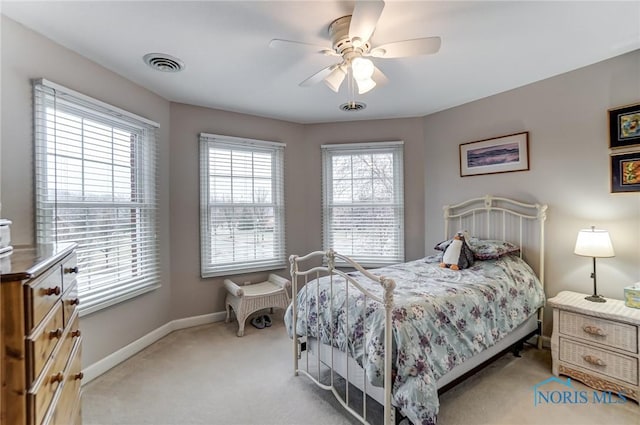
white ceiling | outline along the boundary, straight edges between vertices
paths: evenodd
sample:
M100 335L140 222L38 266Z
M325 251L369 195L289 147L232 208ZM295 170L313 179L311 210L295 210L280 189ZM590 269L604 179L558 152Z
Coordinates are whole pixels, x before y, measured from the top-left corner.
M269 48L270 39L279 38L330 46L327 28L334 19L352 13L354 1L194 1L79 1L59 2L2 1L0 12L31 29L172 101L304 123L421 116L521 86L640 48L640 1L571 1L567 2L483 1L387 1L371 41L375 45L406 39L435 36L443 38L440 52L434 55L397 59L374 59L375 63L389 78L389 83L357 98L367 104L367 109L356 112L343 112L337 107L347 101L346 83L337 94L321 83L307 89L297 85L307 77L336 61L335 57ZM180 73L163 73L150 69L141 58L149 52L166 53L184 60L187 69Z

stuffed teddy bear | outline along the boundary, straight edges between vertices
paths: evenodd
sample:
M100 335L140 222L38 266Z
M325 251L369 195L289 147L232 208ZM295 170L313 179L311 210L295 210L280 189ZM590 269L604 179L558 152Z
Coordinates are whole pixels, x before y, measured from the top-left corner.
M473 252L467 243L463 234L458 232L454 237L452 241L446 249L443 255L442 262L440 263L440 267L447 268L454 270L458 270L470 267L474 261L474 257Z

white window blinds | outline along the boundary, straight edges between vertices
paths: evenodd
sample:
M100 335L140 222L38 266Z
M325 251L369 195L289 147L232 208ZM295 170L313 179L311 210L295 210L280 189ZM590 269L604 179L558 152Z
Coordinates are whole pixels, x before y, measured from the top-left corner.
M403 142L382 142L377 143L335 144L322 146L323 162L323 241L325 249L332 248L338 252L348 256L366 266L380 266L404 261L404 207L403 184Z
M201 133L200 137L201 243L201 275L205 277L282 268L286 266L284 220L284 144Z
M70 241L78 243L78 287L81 312L85 314L116 303L153 289L159 286L158 244L156 239L158 206L157 197L156 140L157 124L45 80L34 81L36 228L36 238L39 243L52 243Z

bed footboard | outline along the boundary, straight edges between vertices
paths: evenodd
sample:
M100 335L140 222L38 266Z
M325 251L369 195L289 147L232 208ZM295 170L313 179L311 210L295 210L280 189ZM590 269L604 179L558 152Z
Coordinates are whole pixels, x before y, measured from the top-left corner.
M306 335L298 335L296 328L299 312L296 300L299 289L306 285L312 280L327 277L332 294L334 285L343 285L347 292L347 299L350 290L355 290L362 294L365 304L369 300L383 305L385 310L384 347L384 425L395 425L395 409L391 403L392 375L392 312L394 304L393 293L395 286L394 280L370 273L353 260L332 250L316 251L301 257L292 254L290 258L292 285L292 334L294 375L304 374L320 387L331 392L346 410L364 424L369 424L367 417L367 387L371 385L365 371L361 376L363 382L349 382L351 375L347 367L344 395L336 388L334 378L334 356L315 355L315 364L309 364L309 354L301 368L301 348ZM340 267L352 268L383 287L383 296L376 296L368 291L346 272L336 269L336 261L340 262ZM349 389L351 383L362 391L362 408L360 412L351 407ZM332 329L329 333L333 347L334 333ZM323 370L328 373L329 379L322 379ZM302 263L313 264L304 269ZM320 309L320 302L315 307ZM331 301L328 308L332 308ZM315 326L319 326L318 319ZM312 266L319 263L323 265ZM305 314L309 314L308 308ZM366 323L364 330L366 335Z

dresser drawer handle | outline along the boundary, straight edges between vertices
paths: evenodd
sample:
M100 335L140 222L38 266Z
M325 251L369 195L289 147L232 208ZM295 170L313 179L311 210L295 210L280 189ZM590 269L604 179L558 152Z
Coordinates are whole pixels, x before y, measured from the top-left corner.
M60 339L63 333L63 329L59 328L49 332L49 339Z
M58 286L51 288L44 288L42 289L42 293L46 296L56 295L56 296L60 295L61 291L61 288Z
M75 337L79 337L81 336L81 332L78 328L77 330L75 330L71 332L71 336L75 338Z
M65 268L64 273L67 274L75 273L75 274L79 273L79 269L76 265L75 267Z
M64 379L64 374L61 372L59 372L51 376L50 383L53 384L57 382L62 382Z
M586 333L597 336L606 336L607 334L604 330L596 326L592 325L587 325L583 326L583 331Z
M76 374L75 373L74 378L76 380L81 380L85 377L84 376L83 372L80 372Z
M80 304L80 302L79 298L74 298L76 299L72 299L68 301L68 304L71 305L76 305L76 306Z
M606 363L601 359L595 356L591 355L586 355L582 356L584 361L593 365L598 366L606 366Z

